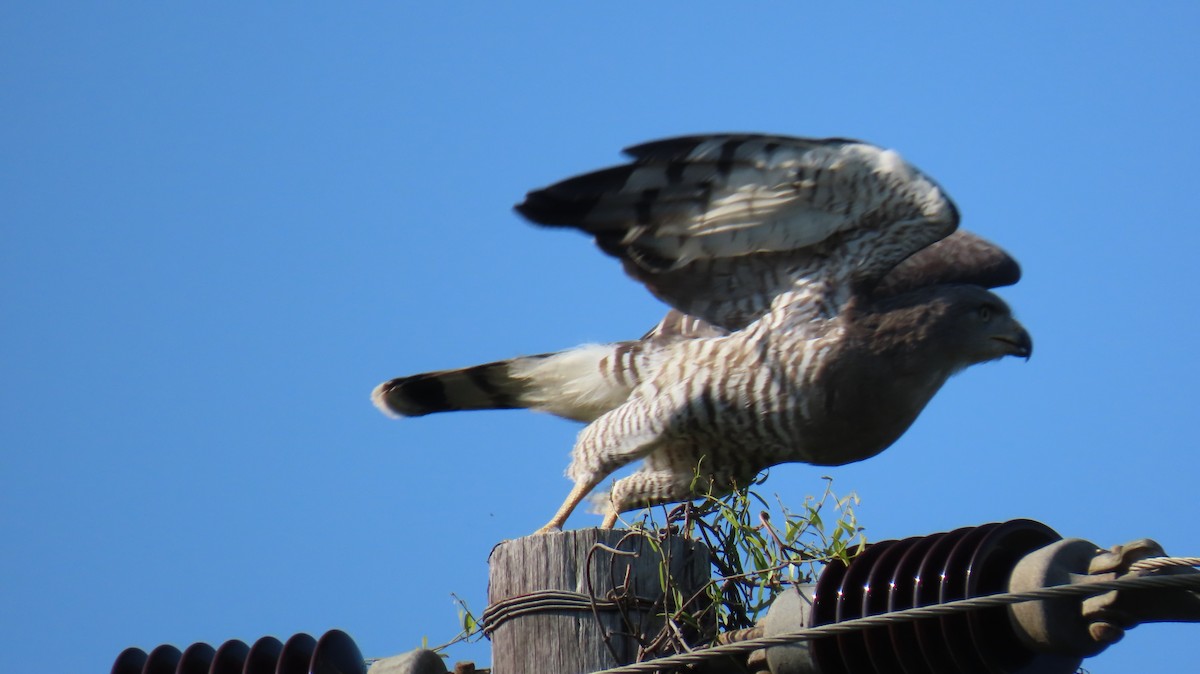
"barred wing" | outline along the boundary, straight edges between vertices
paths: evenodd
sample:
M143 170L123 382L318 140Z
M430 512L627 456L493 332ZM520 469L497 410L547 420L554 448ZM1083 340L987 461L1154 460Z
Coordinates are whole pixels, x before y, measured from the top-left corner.
M813 139L744 134L685 136L627 148L632 162L568 179L531 193L515 209L536 224L576 228L593 236L602 250L622 260L628 273L673 307L725 329L738 330L770 310L775 295L819 281L822 292L869 289L902 260L955 230L958 212L938 186L892 151L846 139Z

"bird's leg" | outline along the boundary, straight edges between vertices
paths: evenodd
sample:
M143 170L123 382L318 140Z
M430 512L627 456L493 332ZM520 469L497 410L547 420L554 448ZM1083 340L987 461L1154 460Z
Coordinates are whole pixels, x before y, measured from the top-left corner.
M600 529L613 529L620 513L612 504L609 508L603 520Z
M615 470L650 453L657 448L661 440L661 431L653 426L654 415L644 400L634 399L602 415L580 432L572 452L572 461L566 474L575 481L575 486L552 519L535 534L559 531L575 508L586 495ZM616 518L613 512L604 519L604 528L612 528ZM623 431L617 435L614 427ZM613 501L613 508L620 504Z
M561 531L563 525L575 508L596 485L599 481L587 480L578 481L556 513L548 523L534 533L536 535Z
M678 472L668 469L644 467L631 475L616 481L611 492L609 507L601 528L612 529L620 513L637 508L687 500L693 496L691 486L694 476L686 472Z

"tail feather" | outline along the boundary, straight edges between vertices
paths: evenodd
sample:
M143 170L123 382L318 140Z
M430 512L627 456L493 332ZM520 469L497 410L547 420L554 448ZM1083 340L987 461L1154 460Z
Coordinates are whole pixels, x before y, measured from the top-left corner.
M590 421L627 400L639 374L637 361L643 354L638 342L626 342L606 345L587 345L562 352L523 357L465 368L424 373L390 380L376 387L371 398L379 409L390 416L414 417L439 412L474 410L528 408L582 421Z
M430 372L393 379L377 386L372 394L372 400L381 411L392 416L414 417L440 412L493 409L511 409L527 407L520 402L526 385L508 375L512 361L500 361L467 368ZM545 356L533 356L528 359L537 359Z

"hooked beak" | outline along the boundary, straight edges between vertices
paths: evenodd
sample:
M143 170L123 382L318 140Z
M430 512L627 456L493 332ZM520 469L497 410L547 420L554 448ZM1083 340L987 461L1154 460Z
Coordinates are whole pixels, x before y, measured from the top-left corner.
M1032 353L1033 348L1031 336L1028 332L1021 324L1014 320L1012 323L1012 329L1005 333L991 336L993 339L1005 345L1006 355L1012 355L1029 359Z

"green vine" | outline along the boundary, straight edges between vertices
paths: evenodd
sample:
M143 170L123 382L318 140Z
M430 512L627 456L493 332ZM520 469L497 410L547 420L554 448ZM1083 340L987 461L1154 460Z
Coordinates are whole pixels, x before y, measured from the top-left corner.
M771 514L772 508L756 489L767 479L765 471L747 486L737 488L727 494L706 493L696 501L680 504L666 511L662 524L657 521L654 508L643 511L632 527L653 542L662 540L667 534L699 541L708 546L713 572L701 595L684 599L665 575L665 564L660 566L660 581L673 612L665 616L669 625L664 628L696 635L701 642L717 643L720 634L753 627L777 594L791 584L813 582L825 564L835 559L847 562L865 546L866 541L853 509L860 502L854 494L839 498L832 490L832 480L827 477L821 496L808 496L797 512L778 502L778 518Z
M826 562L837 560L847 562L865 546L865 537L852 509L860 502L855 494L840 497L832 491L832 479L825 476L825 487L820 496L808 496L796 512L779 502L774 510L757 490L768 476L765 471L744 487L737 487L727 494L701 493L696 500L672 506L643 509L632 519L630 534L644 538L653 552L661 557L657 572L664 599L659 610L664 625L658 635L643 635L643 648L647 657L677 652L702 643L718 643L721 634L753 627L776 595L790 584L813 582ZM671 535L705 543L709 551L713 575L700 591L686 597L670 575L668 561L661 545ZM461 630L454 638L433 650L442 651L453 644L483 639L480 622L461 598L455 596ZM694 485L710 483L698 478Z

